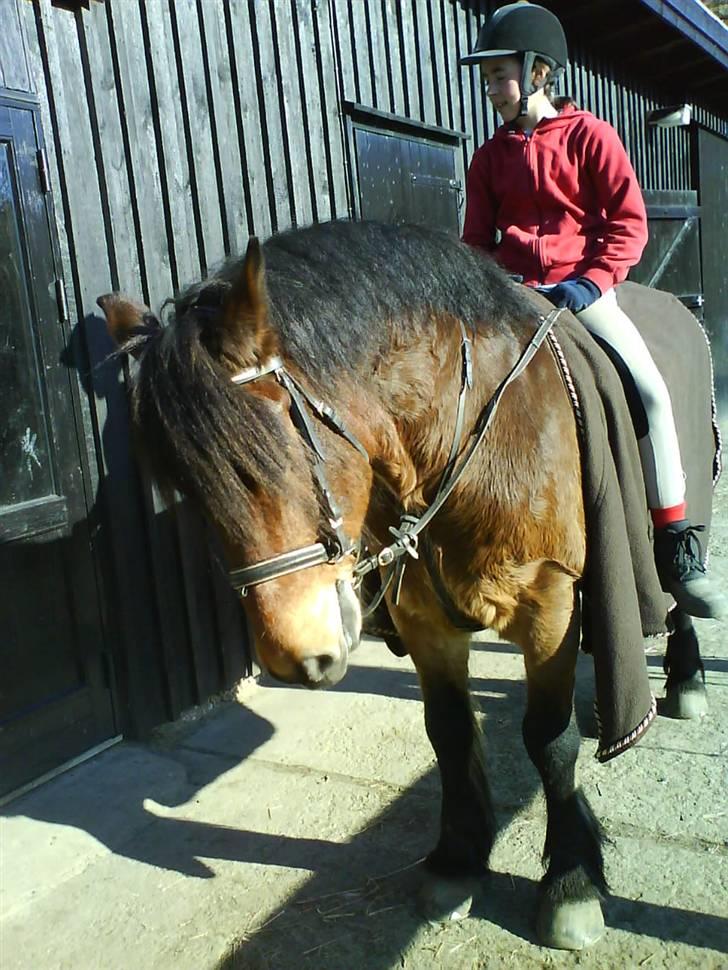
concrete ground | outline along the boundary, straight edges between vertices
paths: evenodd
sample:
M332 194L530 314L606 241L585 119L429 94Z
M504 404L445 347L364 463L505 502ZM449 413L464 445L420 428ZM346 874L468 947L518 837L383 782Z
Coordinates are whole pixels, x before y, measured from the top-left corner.
M177 724L151 745L121 744L4 807L0 875L0 966L5 970L307 970L364 970L573 966L601 968L728 968L728 808L726 766L728 751L728 650L724 626L703 622L699 626L711 711L700 723L659 719L639 746L603 767L594 760L595 740L586 736L580 758L580 781L613 842L607 849L607 870L613 894L605 906L607 933L590 951L574 955L536 946L532 921L546 816L537 777L520 743L520 722L524 699L522 660L513 646L488 639L473 644L472 683L484 720L495 801L502 829L493 857L493 873L469 920L439 928L422 923L412 902L418 876L415 864L434 845L439 807L439 785L425 732L414 669L377 642L363 643L343 684L323 695L267 683L242 685L237 702L226 701L198 719ZM728 583L728 484L722 484L712 551L712 572ZM590 734L591 660L581 657L576 705L583 731ZM648 656L654 692L662 695L661 656Z

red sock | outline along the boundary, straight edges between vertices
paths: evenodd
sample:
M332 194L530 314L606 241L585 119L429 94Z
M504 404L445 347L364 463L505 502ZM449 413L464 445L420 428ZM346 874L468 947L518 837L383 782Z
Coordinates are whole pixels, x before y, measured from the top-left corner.
M663 528L674 522L680 521L687 518L686 502L682 502L681 504L667 508L655 509L650 509L653 524L655 528Z

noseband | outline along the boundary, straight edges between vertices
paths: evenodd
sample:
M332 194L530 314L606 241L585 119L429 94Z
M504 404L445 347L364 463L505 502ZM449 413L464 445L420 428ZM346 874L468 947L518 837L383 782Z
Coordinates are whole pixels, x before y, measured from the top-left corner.
M333 409L313 396L286 370L280 357L273 357L266 363L243 370L231 378L233 383L243 385L271 374L290 395L292 420L313 453L313 473L319 487L323 509L334 535L311 545L292 550L230 572L230 582L245 597L249 588L313 566L335 564L350 555L358 556L353 572L356 582L360 582L364 575L380 567L387 571L378 594L363 613L368 616L376 608L390 586L394 583L393 601L397 604L408 557L417 558L419 536L443 505L466 470L492 421L505 390L524 370L542 344L562 310L554 309L546 317L540 316L538 328L511 370L501 382L481 412L461 453L466 397L473 384L472 343L461 321L461 384L452 445L435 497L422 515L401 515L399 527L388 527L395 540L375 554L361 558L359 543L347 537L343 529L343 520L325 476L325 455L308 410L323 424L350 443L369 463L369 455L363 445L346 427Z

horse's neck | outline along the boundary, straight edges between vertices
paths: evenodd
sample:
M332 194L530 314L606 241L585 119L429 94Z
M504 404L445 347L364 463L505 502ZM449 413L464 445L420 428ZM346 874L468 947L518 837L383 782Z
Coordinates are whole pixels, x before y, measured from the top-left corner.
M426 496L439 481L448 459L452 444L455 439L458 402L462 386L463 365L460 328L453 319L438 324L432 334L413 345L399 349L389 356L386 369L375 375L375 396L382 400L389 419L380 430L375 466L391 490L408 506L427 505ZM518 353L518 346L512 336L496 333L491 336L478 334L474 342L474 385L466 394L464 430L462 444L499 382L511 367Z

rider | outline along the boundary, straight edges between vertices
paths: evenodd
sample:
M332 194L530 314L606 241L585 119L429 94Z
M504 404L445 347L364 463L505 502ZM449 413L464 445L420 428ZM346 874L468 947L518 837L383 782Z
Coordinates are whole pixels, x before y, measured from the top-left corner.
M565 98L555 105L551 90L565 70L568 46L558 17L540 5L517 1L497 9L481 28L474 51L461 59L461 64L478 64L490 100L504 122L474 154L468 173L463 241L493 254L510 273L542 291L555 306L571 309L588 330L612 347L632 376L646 414L648 431L638 442L655 537L656 560L661 583L685 613L711 618L725 614L727 603L706 576L693 526L687 518L684 478L669 392L638 330L617 304L614 286L625 279L630 268L638 262L647 241L647 215L636 176L615 129Z

